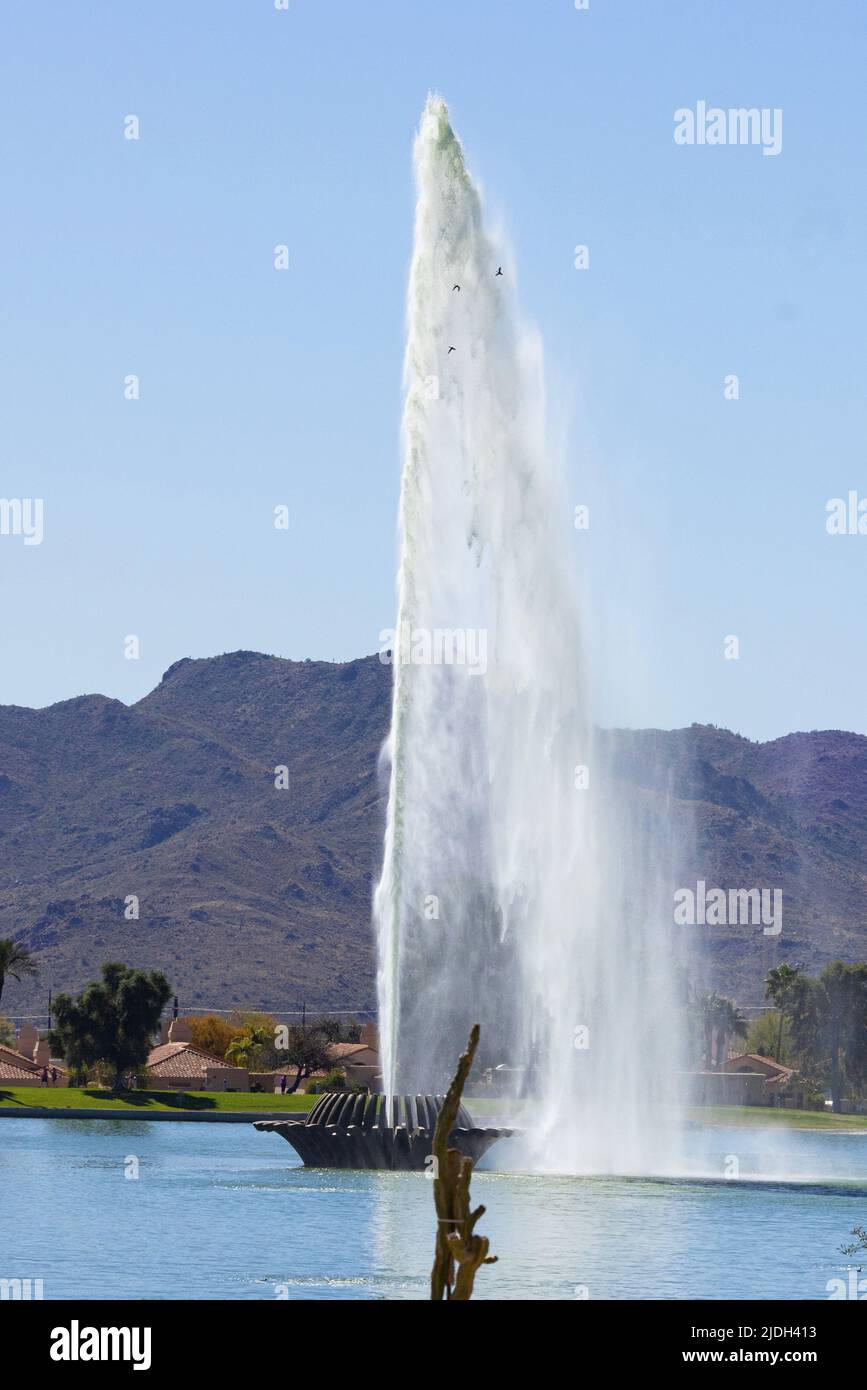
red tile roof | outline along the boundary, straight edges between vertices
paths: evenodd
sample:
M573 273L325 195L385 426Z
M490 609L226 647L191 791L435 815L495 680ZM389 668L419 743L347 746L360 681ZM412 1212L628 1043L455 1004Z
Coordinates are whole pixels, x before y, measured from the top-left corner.
M7 1082L15 1082L19 1084L34 1085L40 1080L40 1070L36 1071L12 1064L3 1057L0 1057L0 1081Z
M738 1054L728 1059L730 1063L741 1062L745 1060L756 1061L772 1068L782 1073L792 1074L793 1069L782 1064L773 1059L757 1054L743 1053L745 1054Z
M226 1061L207 1053L193 1044L185 1042L169 1042L153 1048L147 1059L147 1068L161 1076L188 1077L198 1075L204 1076L209 1068L218 1067L226 1068L230 1066Z
M36 1063L30 1058L3 1044L0 1044L0 1080L35 1084L40 1078L42 1066ZM49 1073L53 1067L57 1067L58 1072L65 1075L65 1069L52 1062L49 1066Z

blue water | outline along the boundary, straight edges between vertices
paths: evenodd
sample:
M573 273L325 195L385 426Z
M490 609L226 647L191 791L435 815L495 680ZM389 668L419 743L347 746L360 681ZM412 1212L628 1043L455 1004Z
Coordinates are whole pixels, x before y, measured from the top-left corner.
M431 1183L422 1175L304 1170L284 1140L244 1125L0 1119L0 1278L43 1278L45 1298L425 1299L435 1230ZM709 1130L692 1136L694 1156L709 1177L671 1182L534 1176L480 1170L473 1177L473 1198L489 1208L479 1225L500 1261L477 1276L477 1297L554 1299L595 1298L809 1299L827 1297L826 1286L849 1263L839 1250L855 1224L867 1224L867 1134ZM734 1157L742 1175L735 1180L716 1177ZM785 1172L798 1174L799 1181L780 1180Z

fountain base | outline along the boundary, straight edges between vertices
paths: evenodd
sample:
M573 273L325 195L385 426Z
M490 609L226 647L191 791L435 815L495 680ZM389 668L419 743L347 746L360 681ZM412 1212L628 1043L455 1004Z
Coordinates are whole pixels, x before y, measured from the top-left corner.
M306 1166L357 1169L425 1171L431 1161L434 1129L445 1096L393 1096L390 1105L385 1094L359 1095L343 1092L326 1092L303 1121L254 1121L257 1130L276 1132L293 1146ZM512 1135L512 1129L476 1127L465 1107L461 1106L448 1143L475 1162L500 1138Z

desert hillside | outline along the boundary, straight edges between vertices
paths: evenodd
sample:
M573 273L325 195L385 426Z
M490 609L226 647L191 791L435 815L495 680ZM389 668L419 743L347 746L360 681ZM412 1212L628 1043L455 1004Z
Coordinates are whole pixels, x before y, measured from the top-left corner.
M96 694L40 710L0 707L0 934L22 933L42 962L37 983L7 984L3 1007L16 1013L43 1006L47 991L79 988L109 956L165 970L186 1007L371 1008L376 996L369 906L382 838L383 796L376 765L389 718L390 669L373 656L344 664L292 662L247 651L175 663L152 693L132 707ZM682 730L607 733L616 766L638 795L669 802L675 818L694 827L681 880L784 889L784 932L776 941L751 928L701 928L701 984L714 984L749 1004L760 1001L762 974L777 960L798 961L813 970L832 957L861 958L867 948L867 738L839 731L798 733L761 745L719 729L696 726ZM126 920L123 907L130 894L139 898L139 920ZM277 767L286 767L286 788L274 787Z

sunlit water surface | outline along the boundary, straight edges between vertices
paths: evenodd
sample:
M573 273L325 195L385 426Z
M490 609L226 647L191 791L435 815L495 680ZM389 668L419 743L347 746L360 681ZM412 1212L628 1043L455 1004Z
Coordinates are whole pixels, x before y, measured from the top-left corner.
M43 1278L45 1298L356 1299L425 1299L435 1230L431 1184L423 1175L304 1170L285 1141L242 1124L0 1120L0 1277ZM827 1296L826 1285L849 1263L839 1250L853 1226L867 1220L867 1135L718 1129L694 1131L688 1136L692 1160L707 1177L663 1181L545 1176L478 1170L473 1179L473 1196L489 1209L480 1223L500 1261L478 1274L477 1296L502 1299L647 1298L807 1299ZM500 1145L500 1163L521 1158L513 1142Z

